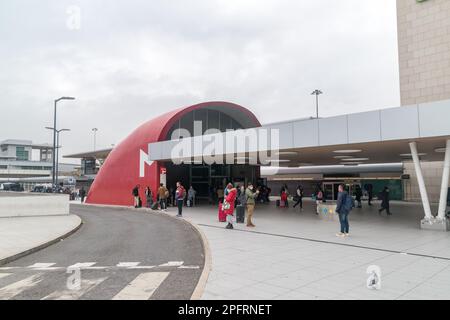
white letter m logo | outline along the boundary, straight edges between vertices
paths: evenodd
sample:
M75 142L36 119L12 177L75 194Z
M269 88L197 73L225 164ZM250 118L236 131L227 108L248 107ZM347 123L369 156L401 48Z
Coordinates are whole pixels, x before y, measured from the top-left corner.
M146 164L150 166L152 165L154 161L149 161L149 157L147 153L146 153L142 150L140 150L140 178L144 178L145 176L145 166Z

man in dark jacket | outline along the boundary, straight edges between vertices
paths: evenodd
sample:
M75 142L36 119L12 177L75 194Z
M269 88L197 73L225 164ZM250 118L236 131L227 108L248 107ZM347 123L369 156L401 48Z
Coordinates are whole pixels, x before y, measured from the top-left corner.
M81 203L84 203L84 200L86 196L86 192L83 186L79 192L79 195L81 199Z
M392 215L392 213L390 211L390 205L389 188L387 187L386 186L380 194L379 197L382 202L381 205L381 209L380 207L379 212L380 216L381 214L385 209L388 215Z
M140 203L139 194L139 190L140 186L138 185L134 187L132 191L132 194L134 198L134 207L137 208L139 207Z
M336 234L336 236L341 237L348 237L349 235L349 225L348 216L350 212L349 208L346 206L347 198L348 197L350 197L348 193L344 190L344 186L343 185L339 185L336 212L338 213L341 229L340 233Z
M354 192L355 198L358 204L358 208L362 208L362 201L361 201L363 194L361 187L358 185L356 185L355 188L355 194Z

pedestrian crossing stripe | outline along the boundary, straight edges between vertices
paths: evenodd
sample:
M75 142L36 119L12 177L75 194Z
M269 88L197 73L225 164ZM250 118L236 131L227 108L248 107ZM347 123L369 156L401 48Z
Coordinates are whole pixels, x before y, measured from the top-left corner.
M19 294L23 291L32 287L42 281L41 274L38 274L34 275L1 288L0 289L0 300L8 300L13 298Z
M124 268L135 267L137 266L141 263L139 262L119 262L121 263L117 264L117 267L126 267Z
M75 300L79 299L85 294L92 290L95 287L107 279L106 277L103 278L96 279L90 280L82 280L81 283L81 288L78 290L68 290L70 289L60 291L56 291L45 297L40 300Z
M147 300L151 298L156 291L167 278L170 274L170 272L145 272L138 275L112 298L114 300ZM41 300L76 300L80 298L108 279L108 276L95 279L82 279L79 289L75 290L65 289L61 290L57 290L40 299ZM10 284L4 287L0 288L0 300L8 300L13 299L25 291L31 289L43 281L42 274L37 274ZM1 274L5 277L12 274Z
M168 277L169 273L167 272L151 272L147 273L142 273L139 275L128 285L115 296L114 296L113 300L148 300L167 277Z
M55 263L36 263L32 265L25 267L0 267L0 271L26 270L45 271L58 271L70 269L93 270L108 270L119 269L142 270L160 268L167 268L190 269L199 269L199 266L184 266L184 261L170 261L163 264L150 266L140 265L140 262L121 262L114 266L94 266L98 263L94 262L86 262L76 263L67 267L57 267Z

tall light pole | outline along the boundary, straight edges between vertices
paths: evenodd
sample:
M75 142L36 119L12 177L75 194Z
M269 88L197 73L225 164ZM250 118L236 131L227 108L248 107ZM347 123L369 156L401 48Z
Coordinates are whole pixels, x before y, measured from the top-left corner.
M55 132L56 132L57 139L56 148L56 155L55 178L55 182L56 186L58 183L59 165L59 154L60 142L59 135L61 132L68 131L72 131L69 129L65 129L55 130L54 128L50 127L46 127L46 129L52 130Z
M319 95L320 95L324 93L318 89L317 89L311 93L313 94L311 95L315 95L316 97L316 117L318 120L319 116Z
M56 182L55 177L56 179L56 160L55 156L56 152L56 138L57 134L56 129L53 129L53 150L52 158L53 162L52 173L52 182L53 186L54 186ZM60 98L55 100L54 103L54 119L53 128L57 127L56 121L57 123L57 103L62 100L75 100L75 98L73 97L62 97Z
M94 133L94 153L96 150L96 134L98 130L98 128L92 128L92 130Z

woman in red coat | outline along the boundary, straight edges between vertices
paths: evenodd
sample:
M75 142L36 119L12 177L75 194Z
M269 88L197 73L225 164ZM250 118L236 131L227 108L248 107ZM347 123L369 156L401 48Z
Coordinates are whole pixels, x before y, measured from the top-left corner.
M228 195L225 198L225 200L223 204L223 208L224 212L227 216L227 220L228 224L225 229L233 229L233 218L235 206L235 202L237 195L237 189L233 187L234 186L230 183L227 187L228 191Z

